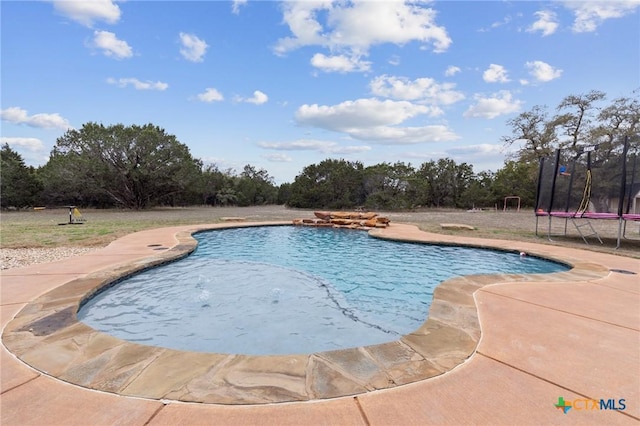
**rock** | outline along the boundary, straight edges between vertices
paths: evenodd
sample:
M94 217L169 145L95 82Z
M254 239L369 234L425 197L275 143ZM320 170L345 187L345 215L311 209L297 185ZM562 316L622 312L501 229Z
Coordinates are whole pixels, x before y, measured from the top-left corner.
M331 221L331 223L338 225L351 225L353 222L354 221L350 219L336 218L332 218Z
M375 212L340 212L314 211L315 218L297 219L292 220L294 225L322 226L345 227L356 229L385 228L391 221L385 217L379 217Z
M363 226L370 227L375 227L377 223L377 221L375 217L370 219L369 219L363 222Z
M326 211L315 211L314 214L317 218L325 220L330 220L331 218L331 213Z
M357 215L357 213L347 212L331 212L330 215L331 219L350 219L355 215Z
M376 213L372 212L367 212L365 213L360 213L359 216L360 219L369 220L374 218L378 215Z
M476 228L472 226L464 224L448 223L442 223L444 224L440 224L440 225L442 229L453 230L475 230Z

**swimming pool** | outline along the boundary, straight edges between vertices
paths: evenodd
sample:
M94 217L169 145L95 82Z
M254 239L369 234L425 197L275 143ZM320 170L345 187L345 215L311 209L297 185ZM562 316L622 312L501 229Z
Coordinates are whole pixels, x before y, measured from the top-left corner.
M569 269L564 265L516 253L464 247L393 242L369 237L366 233L340 229L324 229L284 226L218 230L197 234L198 249L184 259L131 276L87 302L78 313L78 318L93 328L125 340L156 346L194 351L261 355L307 353L390 342L416 329L426 320L435 286L452 276L485 273L548 273Z

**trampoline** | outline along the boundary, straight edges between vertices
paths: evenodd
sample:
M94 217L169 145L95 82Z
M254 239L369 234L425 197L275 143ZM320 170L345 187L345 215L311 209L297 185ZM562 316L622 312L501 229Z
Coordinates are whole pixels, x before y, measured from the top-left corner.
M539 223L540 218L548 218L547 237L550 241L552 236L566 236L569 223L573 224L585 243L589 244L588 238L593 237L601 244L604 243L590 220L615 220L619 222L616 248L620 248L621 240L626 237L627 222L640 222L640 161L638 157L639 143L630 141L629 137L625 137L623 142L616 149L607 144L599 144L580 147L576 150L556 150L554 155L540 159L535 211L536 219L536 235L538 235ZM552 235L552 218L564 219L564 231L560 234Z

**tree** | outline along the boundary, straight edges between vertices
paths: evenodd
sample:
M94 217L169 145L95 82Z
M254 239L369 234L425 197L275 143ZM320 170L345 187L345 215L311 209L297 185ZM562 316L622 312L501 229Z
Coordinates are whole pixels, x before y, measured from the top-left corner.
M151 124L140 126L135 125L127 127L121 124L106 126L94 123L87 123L79 130L70 130L57 140L51 155L51 164L47 171L48 175L60 183L66 182L76 189L80 182L83 188L82 194L106 196L117 205L127 208L142 209L149 207L196 184L200 174L201 162L192 157L187 146L179 142L175 136L166 134L164 130Z
M288 205L291 195L291 183L284 183L279 186L277 195L277 199L276 203L279 205Z
M271 204L275 204L277 197L277 189L272 178L265 169L256 170L256 168L250 165L246 165L238 178L237 178L235 187L238 195L238 201L241 206Z
M288 206L299 208L330 208L334 209L349 208L362 205L365 199L363 188L363 165L359 162L350 162L343 160L326 159L319 164L310 165L304 168L301 174L297 176L291 186L291 193Z
M508 196L520 196L522 206L533 206L535 203L536 181L537 177L538 165L533 163L526 163L522 162L508 161L503 168L496 172L494 181L492 187L492 192L495 194L496 202L500 203Z
M216 193L215 200L215 204L222 206L236 205L238 201L238 196L235 190L231 187L225 187Z
M560 111L569 109L573 111L567 113L561 114L555 117L552 123L554 126L563 128L565 133L569 138L567 145L574 151L577 147L579 142L593 142L589 139L596 102L603 100L607 96L604 92L593 90L588 93L583 95L570 95L564 98L558 106L556 110Z
M501 138L502 142L508 147L520 141L524 141L524 146L512 157L516 160L526 162L533 162L537 163L539 159L549 155L553 152L554 144L557 140L554 124L548 120L548 114L545 107L541 106L534 106L530 111L526 111L507 121L507 125L512 128L512 134Z
M6 142L0 150L0 206L3 208L12 207L21 208L33 205L42 190L42 186L36 175L34 168L26 166L21 155L12 149Z
M198 192L200 193L201 203L205 205L208 204L214 204L216 194L223 186L221 183L223 176L215 164L210 164L203 167L198 185Z
M632 92L632 97L621 97L613 100L612 104L600 110L597 119L599 124L592 130L592 139L600 141L600 145L597 153L600 158L608 159L614 153L621 153L625 135L635 140L640 132L640 89L637 89Z
M420 187L423 192L419 199L421 205L437 207L460 207L466 204L462 198L473 177L473 170L471 166L465 163L457 165L453 159L446 158L436 161L424 162L416 172L416 179L413 183L414 187Z
M393 165L386 163L378 164L364 169L364 180L363 184L366 198L365 205L370 208L377 209L399 209L411 207L411 203L407 192L411 178L415 172L411 165L407 165L401 162L397 162Z
M200 195L203 204L214 205L236 205L238 198L235 188L236 177L233 170L229 169L221 171L216 164L211 164L204 167L200 176L200 180L198 188Z
M462 207L471 208L479 208L493 206L496 202L496 197L493 191L494 174L492 172L482 171L472 178L467 187L462 194L460 203Z

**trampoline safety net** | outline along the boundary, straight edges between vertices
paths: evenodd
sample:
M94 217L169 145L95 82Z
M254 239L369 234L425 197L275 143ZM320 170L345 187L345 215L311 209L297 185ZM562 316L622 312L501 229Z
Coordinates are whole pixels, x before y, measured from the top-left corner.
M624 215L633 214L640 215L640 166L638 156L640 145L636 139L633 143L627 137L617 151L604 149L597 145L582 147L578 152L567 150L557 150L554 155L541 159L535 208L537 215L551 215L582 217L587 214L593 218L601 217L608 219L620 218Z

